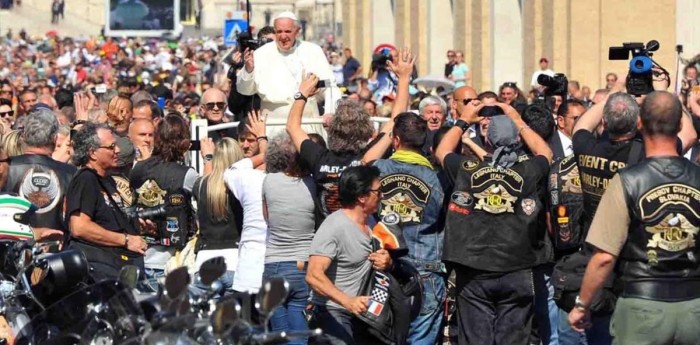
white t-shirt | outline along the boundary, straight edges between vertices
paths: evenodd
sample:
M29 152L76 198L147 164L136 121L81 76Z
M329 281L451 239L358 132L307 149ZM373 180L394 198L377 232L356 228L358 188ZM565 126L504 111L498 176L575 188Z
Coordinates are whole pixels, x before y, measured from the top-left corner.
M243 159L232 165L224 174L224 182L239 201L243 209L243 218L242 229L238 252L238 265L234 276L233 289L237 291L243 291L254 293L258 291L262 284L262 276L264 268L265 250L265 244L267 232L267 224L264 219L262 208L262 189L265 173L259 170L255 170L251 159Z

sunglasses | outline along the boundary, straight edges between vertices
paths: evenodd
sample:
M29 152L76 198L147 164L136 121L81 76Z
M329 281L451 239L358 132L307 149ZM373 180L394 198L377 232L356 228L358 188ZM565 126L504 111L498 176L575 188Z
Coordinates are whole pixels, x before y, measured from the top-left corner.
M115 151L115 150L117 146L117 144L115 143L110 144L112 145L106 146L100 146L97 148L101 148L113 151Z
M10 110L11 111L4 112L0 112L0 117L10 117L14 115L14 111Z
M472 101L478 99L476 98L464 98L466 99L462 99L461 101L465 106L472 102Z
M11 157L7 157L7 158L0 159L0 163L9 163L11 161Z
M226 105L226 103L224 102L209 102L211 103L206 103L205 106L208 110L213 110L217 108L223 110Z

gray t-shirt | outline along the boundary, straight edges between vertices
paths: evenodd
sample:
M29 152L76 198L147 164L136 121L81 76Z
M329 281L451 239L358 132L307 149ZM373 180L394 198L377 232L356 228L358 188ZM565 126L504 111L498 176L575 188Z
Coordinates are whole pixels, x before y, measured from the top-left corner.
M268 233L267 237L265 263L270 263L288 261L308 261L309 249L314 236L315 224L315 208L313 197L316 193L315 184L311 177L300 178L290 177L282 173L272 173L266 175L263 185L263 196L267 205L268 219Z
M310 255L326 256L332 259L331 264L325 273L336 287L349 296L354 297L358 295L359 291L371 268L371 264L368 257L371 252L371 240L341 209L328 216L318 230L311 244ZM314 294L313 299L314 304L338 308L343 308L336 303L318 294Z

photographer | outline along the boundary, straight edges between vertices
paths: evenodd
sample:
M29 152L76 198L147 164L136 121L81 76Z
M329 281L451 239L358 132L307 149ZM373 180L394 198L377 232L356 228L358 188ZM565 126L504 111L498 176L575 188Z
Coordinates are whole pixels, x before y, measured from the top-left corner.
M227 76L231 83L231 88L228 97L228 103L229 111L234 114L234 121L240 121L244 120L248 113L253 110L259 110L261 105L261 100L259 95L255 94L251 96L243 95L239 93L236 86L237 82L237 73L244 67L243 58L244 42L239 42L243 40L243 35L239 35L238 42L238 50L232 56L231 66L229 69ZM275 31L273 27L267 26L258 31L257 42L269 41L274 41L275 37Z
M154 216L155 230L141 233L149 245L145 260L146 275L149 280L156 278L164 272L165 265L176 250L182 248L195 232L195 221L191 201L192 189L195 181L199 176L195 170L181 163L190 148L189 129L185 119L175 114L169 114L159 123L155 133L155 145L151 157L136 164L131 172L130 181L137 207L160 214ZM205 163L205 171L211 171L214 147L212 139L201 140L201 153Z
M372 62L370 70L370 77L368 81L368 88L372 93L374 99L378 105L381 105L385 96L397 94L398 78L392 71L387 68L389 61L395 62L398 61L399 53L397 49L393 47L385 47L376 52L372 57ZM411 81L418 75L414 65Z
M75 164L82 167L72 180L67 189L66 206L65 210L72 239L71 248L81 250L89 263L92 277L97 281L104 279L116 279L121 268L126 265L135 265L143 269L143 256L148 245L138 234L138 225L133 219L129 219L123 210L124 206L114 180L106 172L116 166L119 149L111 129L103 125L88 123L75 135ZM144 227L153 225L141 222Z
M276 34L275 43L271 42L254 51L246 50L243 57L246 67L239 72L236 86L239 92L244 95L258 94L261 98L261 110L268 111L268 119L287 119L291 106L294 101L293 96L297 91L306 73L312 73L319 76L319 80L327 83L324 94L325 105L324 112L328 114L334 113L337 101L341 99L341 94L337 86L327 59L321 48L317 45L309 42L304 42L297 39L301 29L296 16L289 12L284 12L276 17L273 22ZM303 116L308 117L315 117L320 116L317 97L310 97L304 109ZM324 133L322 125L304 125L305 132ZM267 127L267 137L273 137L284 130L282 127Z

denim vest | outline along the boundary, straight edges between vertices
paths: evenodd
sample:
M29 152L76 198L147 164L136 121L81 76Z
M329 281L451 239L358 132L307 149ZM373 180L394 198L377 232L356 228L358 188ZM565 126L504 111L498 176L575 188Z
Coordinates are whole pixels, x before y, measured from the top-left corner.
M376 160L374 164L381 172L381 189L383 194L378 213L381 218L392 211L399 215L404 237L409 250L408 256L420 272L444 272L444 265L441 260L443 251L444 223L440 218L444 197L444 193L436 172L423 166L399 162L389 159Z

